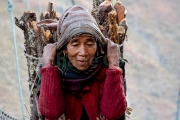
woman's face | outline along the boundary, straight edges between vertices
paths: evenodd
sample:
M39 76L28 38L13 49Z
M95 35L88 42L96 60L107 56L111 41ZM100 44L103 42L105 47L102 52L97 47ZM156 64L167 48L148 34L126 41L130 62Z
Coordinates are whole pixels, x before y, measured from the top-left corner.
M71 39L67 45L67 52L68 58L74 67L75 67L79 70L84 71L82 70L87 70L92 63L94 57L97 49L97 45L95 39L93 37L86 35L80 35L82 36L78 36Z

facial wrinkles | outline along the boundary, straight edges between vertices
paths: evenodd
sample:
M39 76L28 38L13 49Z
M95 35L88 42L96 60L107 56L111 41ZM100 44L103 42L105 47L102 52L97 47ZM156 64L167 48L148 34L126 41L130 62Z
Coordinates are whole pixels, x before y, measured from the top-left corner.
M76 52L77 58L81 59L86 59L84 58L88 59L92 57L94 57L94 52L96 48L96 45L88 47L90 46L86 45L88 44L88 41L84 41L82 42L78 41L78 45L76 49ZM91 41L90 44L92 44ZM82 57L83 55L83 58Z
M92 61L95 55L97 49L97 45L94 39L94 42L91 37L87 36L86 37L84 36L80 36L82 37L78 37L72 38L74 39L70 41L67 47L68 55L68 57L71 63L77 68L79 67L79 62L83 62L81 61L87 62L87 66L86 64L81 64L80 67L82 67L82 66L87 69L92 63Z

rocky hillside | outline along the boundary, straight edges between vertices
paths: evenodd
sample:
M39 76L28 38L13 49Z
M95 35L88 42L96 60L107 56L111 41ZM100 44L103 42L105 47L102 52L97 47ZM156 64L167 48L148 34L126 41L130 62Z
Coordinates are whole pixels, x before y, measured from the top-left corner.
M180 71L179 62L180 55L178 50L180 49L180 36L178 33L180 29L180 22L179 24L180 16L179 8L180 0L153 0L149 1L141 0L136 1L132 0L122 0L122 4L126 7L127 11L128 31L128 40L125 44L124 57L130 62L126 66L126 76L128 87L128 92L127 96L128 100L128 105L134 109L134 112L132 118L134 120L175 120L176 116L179 85L180 75L178 74ZM18 118L21 118L21 109L18 88L18 82L16 72L15 60L10 15L6 7L7 5L7 0L1 0L0 8L0 34L1 38L0 51L0 101L0 109L2 109L9 114ZM29 107L29 95L27 79L28 79L26 60L24 56L23 33L19 28L15 27L18 51L20 73L21 75L21 81L24 103ZM14 16L19 17L27 10L26 5L26 0L13 0L14 10ZM81 1L79 0L75 0L76 4L79 4L91 10L92 6L92 0ZM35 11L39 15L38 0L30 0L30 7L31 11ZM63 11L63 9L59 9L60 4L64 9L68 7L60 1L58 1L55 7L58 11ZM43 0L42 5L42 11L46 10L47 2ZM25 116L29 116L25 109Z

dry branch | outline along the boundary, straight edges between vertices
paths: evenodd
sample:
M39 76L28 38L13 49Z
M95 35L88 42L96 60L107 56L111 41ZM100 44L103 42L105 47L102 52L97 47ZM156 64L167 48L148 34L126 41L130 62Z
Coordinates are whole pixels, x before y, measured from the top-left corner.
M105 0L104 2L100 3L99 0L93 0L93 7L92 14L95 19L96 20L98 24L100 29L104 35L105 37L109 38L114 42L118 44L122 44L125 43L124 42L126 38L127 25L125 17L126 16L125 13L126 11L124 6L122 6L120 0L117 0L113 8L111 1L112 0ZM120 52L121 56L119 57L123 58L123 45L122 46L120 49ZM99 6L96 5L100 4L99 5Z
M25 49L24 53L25 51L27 62L29 78L28 83L29 81L30 100L31 115L30 120L35 120L44 119L44 117L40 114L39 114L36 103L36 94L38 91L38 83L37 83L39 79L37 73L36 74L36 69L38 65L39 60L33 58L41 58L43 54L43 47L47 44L53 42L54 42L57 40L56 31L52 26L57 23L58 19L59 21L60 14L53 10L53 3L50 2L48 5L48 12L43 12L40 17L42 19L40 20L53 19L51 20L55 23L53 25L49 25L52 27L49 27L43 24L44 25L37 26L38 24L38 22L36 18L36 14L33 12L29 11L25 11L21 18L20 19L16 18L15 19L15 23L24 33L25 42L24 43Z
M115 5L114 6L115 9L117 13L117 22L119 26L119 22L120 23L123 18L124 20L124 16L125 10L124 6L122 6L120 1L116 1Z
M117 14L115 10L112 10L112 11L108 13L108 17L109 31L109 35L110 41L111 39L114 43L119 44L118 36L117 31L117 21L116 23Z

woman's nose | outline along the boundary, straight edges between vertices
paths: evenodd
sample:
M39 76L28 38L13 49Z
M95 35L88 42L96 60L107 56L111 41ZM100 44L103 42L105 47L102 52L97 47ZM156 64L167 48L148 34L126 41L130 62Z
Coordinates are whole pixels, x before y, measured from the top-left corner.
M84 45L83 44L80 48L79 53L79 55L83 56L87 56L88 54L88 53Z

